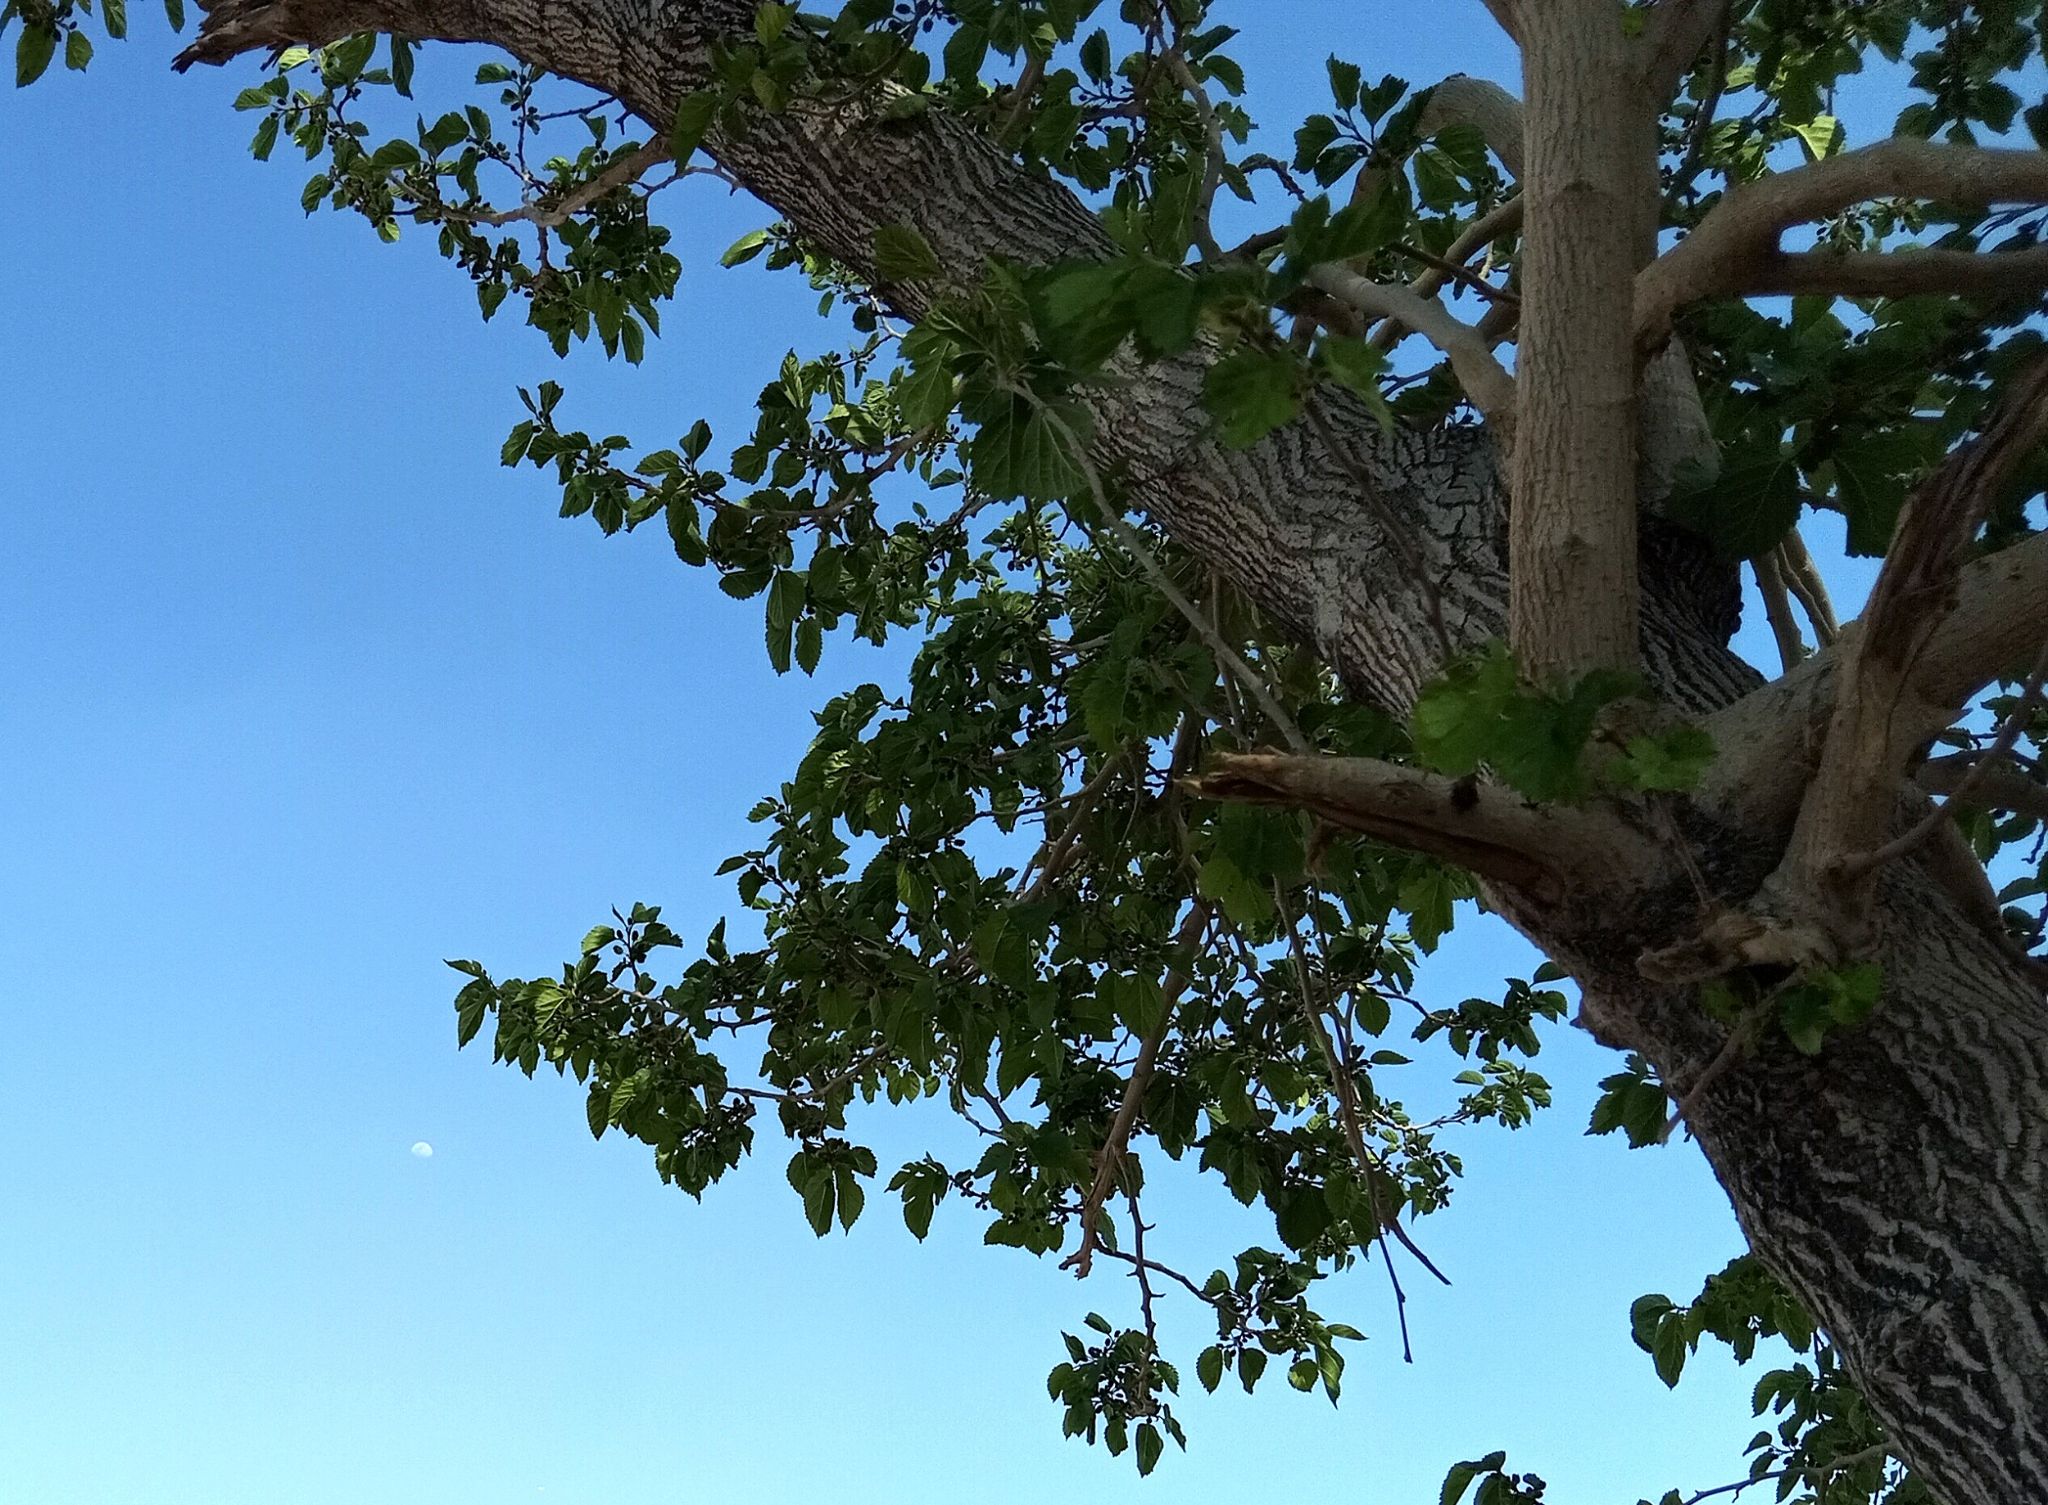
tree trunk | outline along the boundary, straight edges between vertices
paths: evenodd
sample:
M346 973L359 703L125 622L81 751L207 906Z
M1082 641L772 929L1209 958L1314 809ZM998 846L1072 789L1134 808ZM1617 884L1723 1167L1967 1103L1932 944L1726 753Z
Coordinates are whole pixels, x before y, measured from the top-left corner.
M2048 1486L2048 1024L2037 987L1915 866L1890 873L1881 894L1885 997L1872 1021L1809 1058L1772 1048L1718 1079L1695 1106L1692 1123L1756 1250L1807 1304L1835 1340L1900 1451L1950 1505L2031 1505ZM1201 354L1133 371L1137 381L1096 398L1096 460L1170 536L1223 572L1279 626L1323 655L1354 693L1400 714L1440 665L1422 589L1382 530L1388 517L1419 545L1455 643L1472 646L1507 630L1507 505L1493 445L1479 429L1384 436L1361 409L1332 401L1333 422L1380 492L1372 510L1308 425L1293 424L1250 450L1226 450L1205 436ZM901 123L801 102L734 139L706 143L722 166L794 225L805 243L867 274L878 227L911 224L937 251L948 286L973 286L990 256L1041 264L1111 252L1091 212L1062 186L1018 169L970 124L936 113ZM661 133L684 95L708 81L711 39L752 28L751 0L218 0L185 63L374 29L422 38L485 42L618 97ZM1645 983L1636 960L1699 929L1699 904L1674 862L1667 882L1617 903L1611 890L1550 901L1499 890L1495 905L1582 983L1585 1021L1604 1042L1641 1052L1681 1091L1719 1053L1726 1036L1688 991ZM1735 580L1698 541L1641 518L1641 662L1655 694L1689 714L1721 710L1760 684L1725 644L1735 624ZM1685 832L1714 891L1735 904L1754 893L1781 853L1791 824L1738 799L1739 822L1695 808ZM881 288L903 316L917 317L944 288L920 284Z

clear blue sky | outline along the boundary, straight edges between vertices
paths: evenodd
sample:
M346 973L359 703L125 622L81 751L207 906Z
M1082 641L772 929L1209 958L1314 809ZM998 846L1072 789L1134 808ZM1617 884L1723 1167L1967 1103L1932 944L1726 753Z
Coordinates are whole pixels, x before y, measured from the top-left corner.
M920 1248L880 1198L850 1238L812 1239L773 1150L699 1206L660 1185L638 1146L588 1139L578 1092L453 1049L451 954L517 974L552 967L610 904L649 899L699 935L728 897L715 863L749 841L743 810L793 765L828 686L890 672L870 655L829 647L820 684L767 671L756 603L731 603L651 536L606 541L586 522L560 523L544 480L497 467L518 384L560 376L578 421L667 444L700 412L730 432L785 347L819 348L800 284L716 270L716 252L766 214L712 191L674 196L685 290L643 368L557 361L511 314L481 325L467 282L419 242L381 248L357 220L300 215L294 165L252 163L229 99L254 74L172 76L161 20L138 10L137 38L1 104L0 367L11 378L0 445L0 1136L9 1206L0 1221L0 1501L8 1505L574 1505L707 1501L1231 1502L1313 1494L1376 1502L1429 1500L1454 1459L1504 1445L1563 1501L1619 1500L1738 1476L1749 1379L1709 1356L1672 1396L1626 1338L1626 1303L1652 1288L1683 1297L1740 1246L1724 1201L1691 1146L1639 1154L1580 1133L1608 1056L1560 1028L1542 1058L1560 1105L1531 1131L1471 1137L1465 1189L1421 1234L1456 1289L1410 1280L1417 1363L1405 1368L1376 1269L1331 1298L1366 1331L1339 1410L1287 1390L1183 1399L1193 1449L1141 1484L1126 1460L1062 1441L1042 1384L1063 1327L1129 1302L1111 1271L1083 1290L1046 1261L979 1247L977 1226L949 1206ZM1413 5L1245 7L1254 108L1281 121L1320 101L1326 47L1422 82L1458 69L1513 81L1513 63L1473 3ZM1453 1002L1532 960L1499 925L1471 924L1424 975L1427 996ZM1202 1269L1256 1228L1225 1197L1179 1198L1157 1238ZM879 1130L883 1158L922 1147L915 1120ZM1294 55L1275 13L1319 22Z

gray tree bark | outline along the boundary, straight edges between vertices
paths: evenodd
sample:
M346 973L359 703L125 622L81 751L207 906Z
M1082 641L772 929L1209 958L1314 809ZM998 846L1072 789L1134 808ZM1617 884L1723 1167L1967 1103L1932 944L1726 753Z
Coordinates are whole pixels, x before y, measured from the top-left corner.
M1697 1100L1691 1122L1754 1247L1826 1326L1901 1452L1950 1505L2032 1505L2048 1487L2048 1025L2038 984L1964 916L1930 873L1908 863L1887 874L1878 896L1886 997L1871 1022L1811 1058L1767 1050L1720 1078ZM1169 535L1222 571L1286 631L1324 656L1356 695L1401 713L1441 662L1424 594L1385 529L1395 526L1421 551L1455 643L1473 646L1508 629L1508 505L1494 446L1480 429L1385 437L1361 410L1332 402L1332 423L1379 493L1371 508L1311 426L1296 423L1249 450L1225 450L1204 434L1201 354L1136 370L1136 382L1096 398L1095 459ZM969 124L937 114L902 123L801 102L737 138L706 143L719 164L833 258L870 275L875 230L898 223L920 229L946 269L940 284L883 287L904 316L917 317L946 286L972 286L990 256L1037 264L1109 255L1109 242L1088 210L1063 186L1023 172ZM1721 766L1680 821L1713 892L1737 906L1772 872L1792 826L1804 727L1827 682L1817 674L1746 700L1760 678L1725 646L1735 624L1735 580L1695 540L1641 517L1640 661L1656 695L1688 714L1727 711ZM186 63L368 30L488 44L617 96L661 133L684 95L708 82L711 40L752 27L753 0L217 0ZM1697 932L1703 915L1675 859L1658 881L1619 892L1595 872L1562 898L1494 887L1494 904L1582 984L1585 1022L1608 1044L1642 1052L1679 1091L1698 1077L1726 1040L1689 990L1646 982L1637 959Z

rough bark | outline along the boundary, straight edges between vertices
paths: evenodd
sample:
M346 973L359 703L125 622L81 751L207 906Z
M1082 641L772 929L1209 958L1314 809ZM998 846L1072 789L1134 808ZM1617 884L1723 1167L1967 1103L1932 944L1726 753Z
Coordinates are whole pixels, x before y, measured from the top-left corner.
M1755 1247L1826 1324L1903 1453L1950 1505L2029 1505L2048 1484L2048 1041L2039 990L1921 866L1887 871L1876 896L1888 986L1874 1021L1811 1058L1764 1050L1699 1094L1691 1122ZM1379 494L1370 508L1312 427L1295 424L1251 450L1225 450L1207 438L1198 395L1205 355L1131 370L1133 381L1095 398L1095 459L1165 531L1232 579L1280 628L1324 655L1355 694L1401 711L1440 659L1420 583L1384 530L1400 527L1420 552L1455 642L1471 645L1507 629L1509 513L1492 444L1481 430L1383 437L1361 411L1333 401L1330 421ZM954 285L972 284L990 255L1036 264L1108 254L1107 241L1086 208L1061 186L1022 172L968 124L941 116L887 124L857 111L801 105L710 147L724 169L792 222L811 246L867 272L876 228L903 222L923 231ZM1691 540L1642 520L1640 661L1656 693L1682 712L1713 713L1724 756L1680 822L1694 861L1719 900L1733 906L1752 895L1782 854L1837 676L1828 653L1758 694L1758 676L1729 652L1734 579ZM752 25L752 0L221 0L186 60L220 61L255 48L373 29L498 46L615 95L660 130L683 95L706 81L711 38ZM1697 931L1704 917L1681 863L1671 862L1653 880L1588 901L1541 886L1493 888L1495 904L1583 983L1586 1021L1608 1043L1642 1051L1682 1091L1726 1040L1688 990L1645 982L1638 958ZM1945 692L1969 693L2001 651L2040 641L2039 615L2009 598L2048 573L2048 541L1965 573L1958 606L1922 658ZM1593 434L1628 452L1627 393L1602 388ZM929 307L935 288L913 284L883 291L909 317ZM1578 663L1623 652L1610 633L1571 650Z

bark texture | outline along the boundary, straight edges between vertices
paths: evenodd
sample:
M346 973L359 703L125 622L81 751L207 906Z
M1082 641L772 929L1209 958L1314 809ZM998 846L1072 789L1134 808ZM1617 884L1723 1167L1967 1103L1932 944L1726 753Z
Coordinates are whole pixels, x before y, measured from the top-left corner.
M1699 1096L1692 1123L1752 1242L1833 1334L1901 1451L1951 1505L2031 1505L2048 1485L2048 1031L2039 990L1921 866L1888 871L1876 894L1887 993L1873 1021L1811 1058L1763 1051ZM1313 427L1297 423L1250 450L1226 450L1208 439L1198 397L1206 356L1145 367L1095 399L1095 458L1177 542L1213 563L1284 629L1325 656L1353 692L1399 713L1439 665L1425 594L1384 529L1398 526L1420 553L1455 643L1476 644L1508 629L1511 516L1493 443L1478 428L1385 438L1362 411L1331 402L1330 425L1379 494L1371 507ZM868 272L876 229L915 225L941 257L943 284L972 285L990 256L1040 264L1110 253L1090 212L1063 187L1021 171L969 124L940 115L891 124L855 109L801 104L734 139L707 143L723 168L794 224L807 243ZM1723 756L1680 824L1715 897L1732 909L1751 899L1783 853L1837 676L1827 654L1769 689L1725 645L1735 623L1735 579L1693 539L1640 518L1641 624L1596 644L1599 659L1637 657L1658 696L1686 713L1713 713ZM618 96L660 132L683 95L708 81L712 38L752 26L750 0L218 0L185 63L369 29L489 44ZM1633 887L1494 884L1495 904L1583 984L1586 1023L1605 1041L1644 1053L1683 1092L1725 1043L1688 988L1645 982L1638 958L1696 933L1707 919L1677 860ZM1985 647L2039 643L2039 612L2010 604L2011 583L2048 579L2048 544L2037 540L1965 580L1958 618L1927 650L1961 685ZM1629 456L1631 392L1606 384L1560 405L1556 420L1604 437L1616 459ZM1543 552L1576 561L1541 592L1590 588L1569 520ZM907 284L883 289L904 316L923 312L940 288ZM1603 348L1630 339L1629 262ZM1578 212L1570 194L1562 204L1530 198L1531 244L1543 216ZM1532 173L1572 144L1531 139Z

